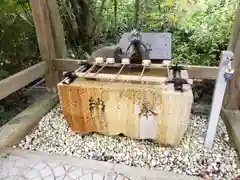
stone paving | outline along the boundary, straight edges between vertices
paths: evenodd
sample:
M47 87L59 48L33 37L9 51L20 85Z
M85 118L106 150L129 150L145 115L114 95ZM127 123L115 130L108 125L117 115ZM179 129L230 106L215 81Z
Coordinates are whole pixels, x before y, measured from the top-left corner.
M0 180L130 180L134 179L135 180L196 180L200 178L174 174L176 173L155 171L151 171L147 169L129 167L125 165L118 165L110 163L87 160L78 159L78 158L62 156L58 155L52 155L45 153L33 152L29 151L17 150L8 150L3 153L0 158Z

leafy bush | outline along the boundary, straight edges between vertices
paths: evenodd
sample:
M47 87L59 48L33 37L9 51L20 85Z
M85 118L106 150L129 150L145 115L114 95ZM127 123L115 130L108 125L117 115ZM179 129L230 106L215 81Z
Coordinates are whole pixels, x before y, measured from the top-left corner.
M206 65L210 66L214 65L218 65L220 52L226 50L229 39L232 23L235 17L235 11L238 4L238 0L226 0L222 1L216 0L189 1L187 4L185 0L157 0L155 1L144 1L144 4L141 4L140 17L140 26L142 30L146 32L155 29L159 31L170 32L173 34L173 60L179 60L189 64ZM131 4L126 4L133 1L121 1L118 10L117 29L119 34L125 31L129 31L133 26L134 6ZM104 21L106 29L105 33L107 37L118 39L112 35L112 31L114 28L113 23L107 23L113 21L113 11L111 8L106 14ZM109 41L109 38L105 39Z
M183 39L184 35L179 35L178 31L174 32L174 46L175 44L174 53L174 57L181 58L185 59L189 64L208 65L218 65L220 52L223 50L226 50L228 43L230 35L232 23L235 17L235 10L237 6L237 1L231 0L233 1L225 1L225 5L222 5L220 1L214 4L209 5L201 9L197 6L191 11L187 13L184 19L179 22L179 26L187 35L187 37Z
M32 24L31 13L28 3L21 4L17 3L19 1L3 0L0 3L0 63L0 79L4 78L10 75L20 71L30 66L38 61L39 53L36 39L36 35L33 23Z
M142 0L140 5L139 22L139 27L145 32L155 29L161 31L169 32L173 33L173 59L183 61L188 64L211 65L217 65L220 51L226 49L228 43L231 27L233 21L238 0L202 0L198 1L176 0L154 0L152 1ZM100 44L107 44L116 43L123 32L129 31L135 27L134 21L135 7L134 1L125 0L117 1L117 14L116 25L114 19L114 4L115 0L109 1L99 1L93 0L89 1L89 16L88 18L89 28L83 27L84 20L78 17L82 17L85 11L79 6L73 6L74 0L59 0L59 4L61 15L65 29L67 40L67 45L71 54L76 54L72 57L80 58L84 58L85 51L89 51L89 47L85 45L91 42L94 47ZM0 3L0 52L0 79L17 72L39 61L39 51L37 45L37 40L31 16L30 6L27 0L2 0ZM93 29L96 26L94 33L87 38L80 39L86 36L86 30ZM103 8L100 4L105 2Z
M34 27L32 21L31 17L31 13L29 4L22 0L1 0L0 3L0 80L20 71L30 66L39 61L39 53L36 39L36 35ZM1 100L0 101L0 126L4 124L11 118L21 111L29 105L26 101L27 99L22 89Z

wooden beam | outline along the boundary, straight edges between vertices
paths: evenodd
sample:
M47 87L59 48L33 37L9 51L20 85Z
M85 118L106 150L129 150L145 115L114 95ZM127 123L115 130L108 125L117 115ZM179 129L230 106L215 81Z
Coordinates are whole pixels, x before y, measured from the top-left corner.
M239 104L240 97L240 93L239 84L238 84L240 80L240 37L239 35L237 46L236 44L236 49L234 53L234 72L233 77L229 82L227 86L227 87L224 99L223 107L226 109L239 109L240 107L240 102Z
M229 43L229 49L233 49L234 57L233 63L234 65L234 72L232 80L228 83L224 99L223 106L226 109L240 109L240 101L239 103L240 97L240 88L238 83L240 82L240 6L238 9L236 18L232 33L230 42Z
M46 62L48 69L46 76L46 81L47 87L49 91L56 91L56 85L58 81L58 78L56 73L54 72L53 67L52 60L56 58L54 43L52 33L51 24L47 1L45 0L31 0L32 9L32 13L36 31L41 57Z
M55 53L57 58L66 58L68 54L67 49L65 42L65 37L63 28L63 24L62 24L56 0L48 0L47 3L49 14L51 24L52 34L53 39L55 48Z
M86 62L86 60L70 59L57 59L53 60L54 67L56 70L65 71L75 71L79 66L79 64L81 61Z
M25 86L31 82L44 75L46 71L47 65L46 67L46 62L41 62L28 68L22 71L11 76L0 81L0 99L2 99L6 97L16 91Z
M204 79L215 80L217 76L219 69L218 67L199 66L189 65L184 65L188 70L188 74L190 79ZM76 70L79 66L79 63L87 60L69 59L57 59L53 61L54 67L59 70L66 71L72 71ZM150 68L151 69L159 69L166 70L166 66L165 68L162 64L152 64ZM106 65L109 67L118 67L122 66L119 64L115 64L117 65Z
M50 18L52 33L53 40L55 48L55 54L57 58L67 58L68 54L67 49L65 42L65 38L64 31L59 12L57 2L56 0L46 0L47 4ZM55 71L57 79L58 77L57 81L59 82L62 76L62 75L61 71ZM53 63L53 70L55 70L54 65Z
M226 126L227 131L229 136L231 145L236 149L239 155L240 155L240 130L239 132L240 123L239 118L240 120L240 111L238 110L234 110L226 109L222 108L221 112L221 116Z
M228 46L228 50L234 51L236 47L237 41L238 38L240 34L239 35L240 31L240 7L239 5L236 11L236 17L234 22L233 23L232 32L230 38L230 40Z
M203 66L187 65L185 66L188 70L188 74L190 79L201 79L216 80L219 70L219 67L215 67Z

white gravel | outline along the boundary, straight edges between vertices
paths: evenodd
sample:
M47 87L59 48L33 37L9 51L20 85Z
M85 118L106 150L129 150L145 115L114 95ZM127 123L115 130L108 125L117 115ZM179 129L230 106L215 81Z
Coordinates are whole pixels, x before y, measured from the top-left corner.
M228 180L235 176L240 174L240 169L237 169L236 159L238 158L235 150L229 146L229 140L224 123L220 120L218 127L213 149L209 151L203 147L204 140L207 124L207 120L206 116L192 115L188 130L184 138L179 146L175 148L170 148L162 147L156 142L149 140L136 140L126 137L115 136L113 137L105 136L97 133L86 135L75 134L69 129L67 121L63 117L60 105L58 105L41 120L36 130L31 134L25 137L19 145L20 148L48 152L53 152L76 156L82 158L113 162L118 163L122 163L133 166L156 168L165 171L170 171L192 175L198 175L206 172L214 179Z

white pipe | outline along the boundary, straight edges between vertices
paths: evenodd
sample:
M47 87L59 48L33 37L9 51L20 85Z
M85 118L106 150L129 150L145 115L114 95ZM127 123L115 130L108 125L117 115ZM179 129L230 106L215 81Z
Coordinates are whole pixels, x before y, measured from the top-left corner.
M210 115L209 120L206 137L205 140L205 147L211 149L213 145L214 139L216 132L216 130L219 119L221 109L224 96L227 83L227 82L224 76L226 68L228 65L233 56L233 53L230 51L222 51L221 56L220 64L219 67L219 71L215 86L213 97L212 105Z

